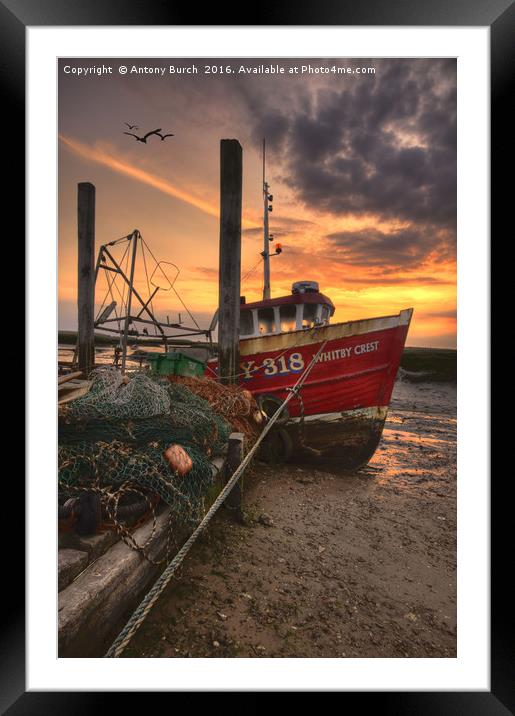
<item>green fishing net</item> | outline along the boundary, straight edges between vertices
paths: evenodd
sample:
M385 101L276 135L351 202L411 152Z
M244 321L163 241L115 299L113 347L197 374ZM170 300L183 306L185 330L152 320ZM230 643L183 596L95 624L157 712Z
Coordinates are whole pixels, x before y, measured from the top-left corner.
M212 410L209 402L191 392L187 387L171 383L165 378L156 378L139 371L124 379L116 369L105 367L94 371L90 377L92 381L89 393L59 407L59 429L58 474L60 496L64 498L78 489L115 487L130 482L159 495L170 507L175 517L184 522L197 521L203 513L205 498L214 480L210 459L222 450L231 431L229 424ZM191 458L193 467L186 475L180 476L173 471L163 456L163 451L172 444L180 444Z

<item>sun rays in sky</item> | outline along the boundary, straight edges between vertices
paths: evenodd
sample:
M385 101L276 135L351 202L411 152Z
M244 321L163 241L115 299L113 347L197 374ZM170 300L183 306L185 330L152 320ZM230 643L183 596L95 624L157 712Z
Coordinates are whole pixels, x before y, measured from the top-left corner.
M147 185L162 193L186 203L207 214L219 218L219 205L212 204L179 187L175 186L165 179L143 170L112 154L107 148L95 147L90 147L78 141L59 134L59 139L65 147L84 160L102 165L115 172ZM260 226L255 222L243 218L242 223L243 228L254 228Z

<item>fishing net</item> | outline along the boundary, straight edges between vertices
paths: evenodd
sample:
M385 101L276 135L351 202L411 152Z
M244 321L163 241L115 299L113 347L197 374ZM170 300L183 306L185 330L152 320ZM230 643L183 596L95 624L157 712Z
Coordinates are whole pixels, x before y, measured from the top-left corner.
M59 430L58 475L60 496L64 499L80 490L104 490L107 495L129 484L156 494L170 506L173 517L183 523L199 521L205 508L205 499L214 480L210 458L221 451L231 431L231 425L213 410L209 402L182 385L170 383L166 378L154 378L142 372L136 372L129 377L122 377L116 369L105 367L92 372L90 391L85 395L59 406ZM173 470L162 453L172 444L178 444L185 450L192 463L191 470L182 476Z
M130 378L123 376L115 367L104 367L93 371L90 377L91 381L91 387L87 394L60 407L60 416L70 421L82 421L94 418L113 419L117 420L135 418L148 418L169 413L170 409L170 397L162 385L152 380L145 373L134 373Z
M175 376L170 378L173 384L180 386L184 386L199 397L207 400L213 411L232 425L233 430L244 433L251 442L257 437L263 418L254 398L250 392L236 385L223 385L210 378L204 377L191 377Z

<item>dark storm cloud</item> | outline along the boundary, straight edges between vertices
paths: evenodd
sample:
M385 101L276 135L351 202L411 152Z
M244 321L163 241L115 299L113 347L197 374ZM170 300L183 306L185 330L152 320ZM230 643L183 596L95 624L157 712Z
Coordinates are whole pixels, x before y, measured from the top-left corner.
M378 60L359 63L376 65L376 75L347 77L344 81L334 80L318 86L307 80L303 99L287 102L287 90L279 97L254 96L247 101L255 142L265 135L281 154L283 163L283 178L301 200L311 207L332 213L373 214L381 218L436 225L453 229L456 217L456 84L454 60Z
M332 256L336 260L358 266L375 267L387 267L391 269L408 269L420 266L429 255L436 252L443 258L447 252L447 234L437 234L431 229L415 227L416 226L387 233L374 228L370 228L357 231L345 231L337 232L327 235L326 239L331 245Z
M252 139L258 145L265 136L267 145L272 151L280 149L285 136L289 129L289 120L282 112L272 110L269 113L261 115L257 112L252 132Z
M160 116L182 117L188 124L218 126L221 133L231 132L260 149L265 136L275 177L286 183L300 200L310 207L334 214L373 214L380 218L444 226L453 230L456 218L456 61L452 59L361 59L323 60L309 61L318 66L375 67L375 74L359 75L318 74L314 76L282 75L188 75L187 83L181 75L145 79L123 76L116 79L126 90L144 94ZM182 60L181 64L229 64L236 70L242 60ZM269 60L270 64L290 66L307 60ZM260 65L262 60L246 60L245 65ZM151 64L167 66L170 60L157 60Z

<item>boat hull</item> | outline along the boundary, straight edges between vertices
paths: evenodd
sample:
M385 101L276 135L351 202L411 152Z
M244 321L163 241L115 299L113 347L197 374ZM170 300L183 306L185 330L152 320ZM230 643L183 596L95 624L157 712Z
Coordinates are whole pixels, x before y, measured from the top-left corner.
M337 413L308 416L303 423L300 418L289 419L282 427L289 435L292 449L288 459L314 464L322 462L332 464L346 470L354 470L368 462L373 455L380 441L388 409L378 406L373 408L345 411Z
M397 315L329 325L313 329L260 337L240 341L240 384L251 392L269 414L283 400L319 350L318 360L298 394L288 404L286 414L282 416L280 429L288 433L292 456L307 461L333 461L349 470L364 464L372 457L380 440L413 310L408 308ZM208 369L216 372L216 364L210 363Z

